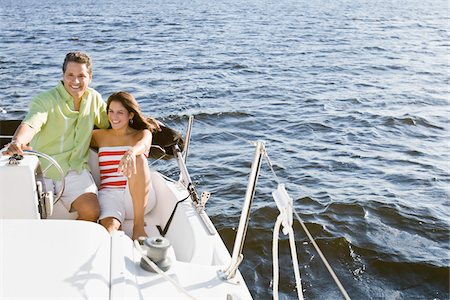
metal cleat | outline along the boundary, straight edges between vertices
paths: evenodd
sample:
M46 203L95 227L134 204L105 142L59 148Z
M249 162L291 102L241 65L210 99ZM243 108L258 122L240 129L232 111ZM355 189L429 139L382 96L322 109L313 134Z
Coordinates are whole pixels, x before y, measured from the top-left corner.
M203 191L201 195L201 200L200 202L201 206L205 207L206 204L209 199L210 199L211 193L207 191Z

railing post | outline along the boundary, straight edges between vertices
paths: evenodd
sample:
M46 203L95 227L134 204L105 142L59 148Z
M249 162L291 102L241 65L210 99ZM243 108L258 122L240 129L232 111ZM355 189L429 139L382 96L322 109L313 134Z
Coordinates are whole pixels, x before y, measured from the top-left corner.
M185 164L187 163L187 159L189 146L190 142L191 133L194 117L193 115L189 116L188 125L187 127L185 140L183 150L183 159Z
M227 269L220 271L219 272L222 278L226 280L230 280L234 278L237 270L241 262L243 257L242 252L248 225L249 218L250 214L250 208L254 197L256 185L258 177L261 164L262 156L265 150L263 142L259 141L256 144L256 148L252 164L251 172L249 178L245 198L238 228L233 249L233 251L230 264Z

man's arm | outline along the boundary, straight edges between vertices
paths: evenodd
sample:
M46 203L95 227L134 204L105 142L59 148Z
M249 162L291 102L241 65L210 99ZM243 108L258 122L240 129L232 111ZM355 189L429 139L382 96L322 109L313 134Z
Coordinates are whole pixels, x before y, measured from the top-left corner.
M13 137L11 141L6 149L7 150L1 153L4 155L10 155L17 154L24 155L23 150L28 150L32 148L26 145L32 140L32 139L36 133L36 130L30 126L22 123L16 130Z

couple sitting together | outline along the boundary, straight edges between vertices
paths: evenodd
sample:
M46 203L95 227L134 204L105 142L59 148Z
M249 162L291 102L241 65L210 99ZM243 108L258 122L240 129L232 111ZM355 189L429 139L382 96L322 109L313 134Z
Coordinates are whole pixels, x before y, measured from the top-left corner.
M147 235L145 231L144 216L155 204L155 197L149 197L152 191L147 157L152 141L152 132L161 130L159 122L154 119L144 117L137 102L131 94L126 92L118 92L111 95L105 104L100 94L89 86L92 79L92 59L84 52L71 52L66 55L62 69L62 81L54 88L39 94L31 100L28 112L3 154L7 155L18 154L23 155L23 150L31 149L50 155L58 162L65 174L65 190L60 200L69 212L77 211L79 220L99 222L111 233L120 229L125 219L134 219L132 239ZM98 190L88 167L89 146L98 148L100 177L101 183ZM45 185L47 190L57 189L61 182L57 180L57 171L52 167L45 175Z

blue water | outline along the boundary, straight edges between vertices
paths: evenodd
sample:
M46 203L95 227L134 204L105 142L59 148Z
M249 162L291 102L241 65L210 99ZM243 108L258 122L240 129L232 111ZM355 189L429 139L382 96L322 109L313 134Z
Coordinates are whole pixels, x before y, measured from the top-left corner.
M450 174L449 23L449 2L437 0L425 1L354 0L318 1L288 0L270 1L142 0L130 1L0 0L0 119L17 119L25 115L30 98L37 92L53 87L61 77L61 65L66 53L75 50L87 51L94 60L93 86L106 97L113 92L124 89L134 94L145 112L182 131L190 114L195 116L188 166L199 189L213 192L207 210L228 247L232 249L254 149L247 141L264 140L276 174L294 199L294 205L350 295L354 299L449 299ZM254 202L241 270L255 299L271 299L271 245L273 225L279 213L269 193L276 187L276 179L264 161ZM297 249L306 299L338 299L342 297L299 224L295 222ZM287 238L283 236L280 245L280 299L296 298L295 284ZM157 162L153 167L168 175L175 172L174 164Z

